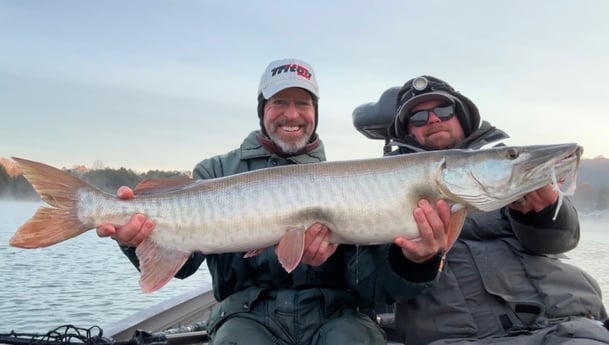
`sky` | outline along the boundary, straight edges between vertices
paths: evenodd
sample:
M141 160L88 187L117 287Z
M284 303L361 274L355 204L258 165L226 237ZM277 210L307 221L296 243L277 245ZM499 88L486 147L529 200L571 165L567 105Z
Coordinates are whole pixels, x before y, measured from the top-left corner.
M478 104L483 119L511 134L507 144L524 145L576 142L584 147L584 158L609 157L609 2L605 0L521 0L499 1L477 0L400 0L376 1L346 0L297 2L262 0L253 1L157 0L52 1L0 0L0 157L15 156L40 161L60 168L80 165L115 168L124 167L142 172L153 169L189 171L202 159L237 148L249 132L260 127L256 113L258 80L269 62L281 58L299 58L313 65L320 88L318 133L323 140L329 161L381 157L383 142L365 137L353 128L352 113L356 106L377 100L383 91L424 73L441 78Z

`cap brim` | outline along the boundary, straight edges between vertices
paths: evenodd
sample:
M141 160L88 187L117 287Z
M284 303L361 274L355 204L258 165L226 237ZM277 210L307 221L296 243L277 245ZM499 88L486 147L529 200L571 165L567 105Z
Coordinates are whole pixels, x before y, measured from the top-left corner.
M400 123L403 124L407 123L409 119L405 116L415 107L419 104L427 101L434 100L441 100L449 102L453 104L455 103L455 97L446 92L440 91L431 92L422 94L414 97L409 100L402 105L398 110L397 115Z
M284 82L279 82L273 85L262 90L262 94L265 99L270 99L274 95L279 92L285 89L295 87L301 88L306 90L313 94L316 98L320 98L316 91L312 88L310 83L296 79L291 80L287 80Z

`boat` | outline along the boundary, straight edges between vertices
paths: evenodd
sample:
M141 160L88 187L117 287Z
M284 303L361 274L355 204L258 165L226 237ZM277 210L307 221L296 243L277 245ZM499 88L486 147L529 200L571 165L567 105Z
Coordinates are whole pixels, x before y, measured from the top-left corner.
M213 291L209 285L204 285L195 289L153 305L123 319L103 327L104 336L119 342L126 342L136 337L141 336L142 332L156 336L165 336L169 344L207 344L208 340L206 328L206 323L212 307L217 303L213 295Z
M209 285L205 285L144 309L123 319L103 327L105 337L112 339L116 343L127 343L148 344L154 343L155 345L167 343L173 345L200 344L208 344L209 340L206 327L211 308L217 303L213 295L213 291ZM376 320L385 330L390 339L387 345L394 345L401 344L391 340L393 321L393 313L385 313L377 315Z

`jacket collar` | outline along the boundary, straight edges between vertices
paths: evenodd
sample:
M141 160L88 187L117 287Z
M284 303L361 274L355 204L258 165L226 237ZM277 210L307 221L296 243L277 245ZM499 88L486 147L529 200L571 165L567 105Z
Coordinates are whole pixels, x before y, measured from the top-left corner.
M454 149L478 149L488 144L509 138L509 135L503 131L493 126L488 121L482 121L480 127L458 145ZM397 146L398 148L389 154L411 153L427 151L412 137L408 135L406 138L398 140L394 140L390 142L390 146Z

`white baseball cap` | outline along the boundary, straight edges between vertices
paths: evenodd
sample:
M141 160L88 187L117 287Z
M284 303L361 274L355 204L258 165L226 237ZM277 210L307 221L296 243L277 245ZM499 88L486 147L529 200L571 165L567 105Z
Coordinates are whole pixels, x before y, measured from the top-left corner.
M296 87L302 88L312 93L317 98L319 98L319 91L318 86L313 69L307 62L291 58L272 61L268 66L262 76L259 84L258 95L262 94L265 99L269 99L278 92L287 88Z

